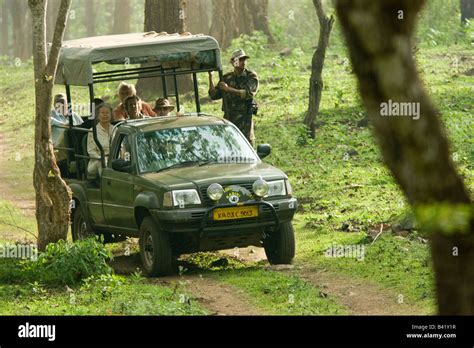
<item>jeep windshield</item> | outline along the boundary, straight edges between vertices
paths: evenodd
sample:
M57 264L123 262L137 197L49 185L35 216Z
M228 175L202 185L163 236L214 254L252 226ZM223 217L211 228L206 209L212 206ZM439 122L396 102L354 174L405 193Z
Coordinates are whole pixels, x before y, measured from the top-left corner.
M259 160L252 148L238 131L232 125L206 125L204 126L192 126L180 128L165 129L142 133L137 136L137 147L139 171L142 173L156 172L184 166L202 165L212 163L254 163Z

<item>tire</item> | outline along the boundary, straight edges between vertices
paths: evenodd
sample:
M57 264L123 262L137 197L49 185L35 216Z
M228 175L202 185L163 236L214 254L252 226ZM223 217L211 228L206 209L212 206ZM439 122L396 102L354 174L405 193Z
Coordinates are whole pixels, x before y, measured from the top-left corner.
M88 225L82 210L81 206L78 206L74 211L73 219L72 232L72 237L74 242L79 240L83 240L88 238L95 237L95 233Z
M280 224L278 230L274 230L268 234L264 241L264 249L268 260L270 264L274 265L279 264L291 264L295 254L295 243L294 230L291 222L290 222Z
M140 226L139 245L141 258L145 275L152 277L168 275L173 274L172 259L172 250L168 235L156 224L152 217L148 216L143 219L143 220Z

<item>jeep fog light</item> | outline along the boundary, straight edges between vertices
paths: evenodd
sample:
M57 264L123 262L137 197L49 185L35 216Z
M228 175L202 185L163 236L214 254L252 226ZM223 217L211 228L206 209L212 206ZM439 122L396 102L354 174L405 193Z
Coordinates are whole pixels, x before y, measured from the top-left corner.
M260 179L258 180L257 180L253 183L252 188L255 195L261 198L267 195L269 188L268 184L265 180L261 179Z
M223 189L221 185L217 183L212 183L207 189L207 194L210 199L214 201L217 201L222 197L223 193Z

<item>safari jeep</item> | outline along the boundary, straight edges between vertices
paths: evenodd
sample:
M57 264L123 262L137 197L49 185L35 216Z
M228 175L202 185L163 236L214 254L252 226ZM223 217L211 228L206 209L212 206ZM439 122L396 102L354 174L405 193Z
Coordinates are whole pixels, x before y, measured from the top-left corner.
M282 171L261 161L272 152L269 144L258 145L256 152L236 126L226 120L201 113L197 74L215 70L222 76L219 47L212 37L200 35L163 35L152 33L89 38L65 42L62 48L56 83L65 84L69 102L69 115L72 109L70 85L88 86L92 113L94 94L94 85L98 83L150 77L161 78L163 97L174 98L179 109L180 100L176 75L191 74L194 84L194 98L197 112L183 115L123 121L116 124L107 163L91 122L78 126L55 127L53 131L63 176L73 191L72 232L74 240L101 234L106 241L115 241L125 237L138 237L144 272L151 277L173 273L174 258L181 254L250 246L263 246L270 264L291 264L295 251L294 231L291 222L297 206L288 178ZM102 169L99 177L89 178L86 168L89 159L84 140L91 131L101 153ZM95 64L108 67L120 65L121 69L92 69ZM172 91L168 88L169 76L174 80ZM129 65L122 66L125 58Z

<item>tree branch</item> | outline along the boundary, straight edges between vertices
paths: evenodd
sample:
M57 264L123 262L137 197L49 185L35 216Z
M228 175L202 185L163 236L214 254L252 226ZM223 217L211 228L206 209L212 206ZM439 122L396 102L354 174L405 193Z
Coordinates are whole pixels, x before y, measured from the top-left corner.
M54 77L57 67L59 56L59 51L61 48L65 30L70 7L71 3L71 0L61 0L60 8L59 9L50 52L45 73L49 78L49 76Z
M41 75L46 65L47 59L45 42L46 38L45 27L45 0L29 0L28 2L30 10L32 15L33 21L33 54L35 62L34 66L35 80L37 81L42 78Z
M21 230L31 235L37 240L38 238L34 233L26 229L21 227L14 224L9 223L2 220L0 220L0 224L16 228Z

